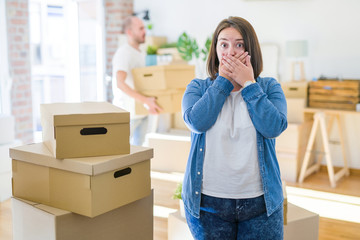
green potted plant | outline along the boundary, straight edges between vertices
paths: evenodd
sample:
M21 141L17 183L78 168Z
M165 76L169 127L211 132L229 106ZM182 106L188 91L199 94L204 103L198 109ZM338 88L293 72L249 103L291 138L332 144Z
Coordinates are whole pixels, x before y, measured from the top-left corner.
M156 56L158 48L154 46L150 45L148 45L147 49L146 53L147 51L146 60L146 66L152 66L157 64L157 54Z
M177 49L182 59L189 62L193 60L194 60L196 68L196 75L201 78L206 77L205 64L209 51L211 43L211 39L208 37L205 42L204 46L201 50L195 38L190 37L186 32L183 32L179 37L177 43Z
M181 216L185 218L185 214L184 205L181 194L182 192L182 183L178 183L176 188L173 194L172 198L176 200L179 200L180 210L180 212Z

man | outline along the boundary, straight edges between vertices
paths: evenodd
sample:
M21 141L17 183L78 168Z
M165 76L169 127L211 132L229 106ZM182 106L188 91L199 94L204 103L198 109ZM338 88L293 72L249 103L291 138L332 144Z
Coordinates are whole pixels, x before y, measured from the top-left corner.
M112 85L114 98L112 103L130 112L130 144L135 145L142 145L144 141L148 125L148 116L140 115L135 115L135 101L142 103L148 109L150 114L158 114L162 109L158 106L154 97L147 97L134 90L134 82L131 70L134 68L143 67L145 66L145 55L140 52L139 45L145 42L145 28L142 20L135 16L131 16L125 19L123 28L124 32L127 36L127 42L117 50L113 58L112 65L113 63L113 72Z

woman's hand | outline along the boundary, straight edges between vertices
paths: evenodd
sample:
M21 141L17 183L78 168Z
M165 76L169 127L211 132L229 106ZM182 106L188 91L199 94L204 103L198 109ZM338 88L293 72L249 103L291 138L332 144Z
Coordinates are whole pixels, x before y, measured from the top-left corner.
M238 57L229 55L223 56L220 64L219 71L219 75L222 76L221 73L222 74L231 81L233 81L240 85L240 86L244 86L245 82L248 81L253 81L254 79L254 74L249 55L244 56L244 54L242 54L242 55Z

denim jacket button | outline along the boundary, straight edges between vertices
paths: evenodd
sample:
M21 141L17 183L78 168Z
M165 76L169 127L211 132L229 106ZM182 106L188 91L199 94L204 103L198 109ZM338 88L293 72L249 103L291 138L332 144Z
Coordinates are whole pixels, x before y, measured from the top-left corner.
M196 173L199 175L200 175L200 172Z
M202 148L200 148L201 153L202 152Z
M195 193L197 196L199 194L197 190Z

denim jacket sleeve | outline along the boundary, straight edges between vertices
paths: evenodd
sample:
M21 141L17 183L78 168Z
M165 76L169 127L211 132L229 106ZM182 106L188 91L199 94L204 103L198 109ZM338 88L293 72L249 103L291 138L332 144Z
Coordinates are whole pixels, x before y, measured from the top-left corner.
M183 97L182 103L182 107L183 117L186 124L190 129L193 133L203 133L207 131L216 121L217 117L221 110L226 99L230 94L233 89L233 86L231 82L225 78L220 76L216 76L218 77L213 81L209 79L203 80L196 79L191 82L187 87Z
M256 84L252 84L243 89L242 94L244 100L247 104L249 114L256 129L261 134L266 138L274 138L280 135L287 127L287 106L285 96L282 89L280 84L276 80L272 78L261 78L259 77Z

